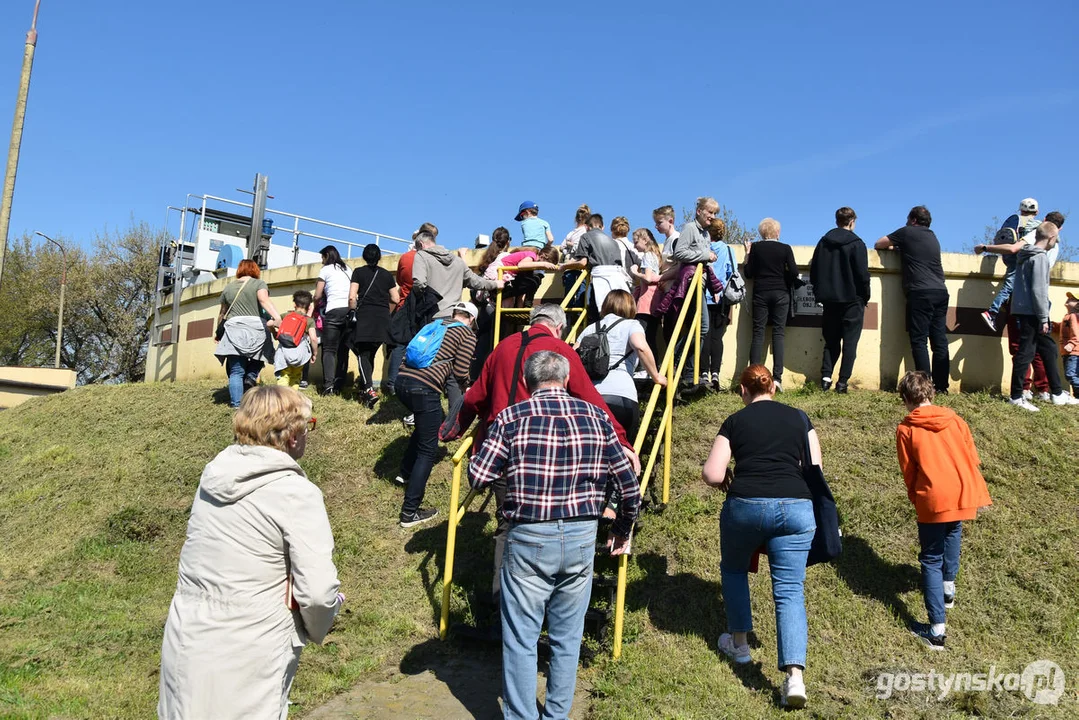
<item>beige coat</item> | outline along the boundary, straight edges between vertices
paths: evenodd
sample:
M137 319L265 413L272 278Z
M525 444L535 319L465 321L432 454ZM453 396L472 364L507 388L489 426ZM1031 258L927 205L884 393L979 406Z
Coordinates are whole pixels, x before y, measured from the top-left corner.
M203 471L180 558L178 582L164 631L157 716L174 720L274 719L287 717L289 692L303 645L309 640L322 643L339 608L337 597L339 583L332 559L333 539L321 492L288 454L268 447L231 445L214 458ZM287 577L293 577L293 596L299 610L286 608Z

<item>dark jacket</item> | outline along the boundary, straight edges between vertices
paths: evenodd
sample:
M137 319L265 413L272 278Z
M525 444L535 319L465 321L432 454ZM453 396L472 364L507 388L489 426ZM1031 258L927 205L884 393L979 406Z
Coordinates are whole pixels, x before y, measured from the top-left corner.
M841 228L833 228L817 244L810 265L810 278L816 300L822 303L851 303L859 300L865 306L870 300L870 278L866 245L854 232Z
M777 240L761 240L754 243L748 253L743 273L746 278L754 280L754 293L764 291L789 291L795 287L800 287L803 283L799 281L797 264L790 246Z

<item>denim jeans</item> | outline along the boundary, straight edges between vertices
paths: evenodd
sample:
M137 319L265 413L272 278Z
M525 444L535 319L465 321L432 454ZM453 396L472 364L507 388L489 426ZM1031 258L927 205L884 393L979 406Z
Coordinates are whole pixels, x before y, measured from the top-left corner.
M258 383L258 379L264 363L259 359L251 359L241 356L227 356L225 362L226 370L228 374L228 386L230 398L230 406L236 409L240 405L245 389L245 383L252 386Z
M596 520L556 521L512 525L508 533L501 573L501 618L503 634L503 709L506 720L568 717L574 694L584 619L589 604L598 524ZM546 609L551 654L543 715L537 715L537 647Z
M708 322L709 328L707 336L702 342L702 359L703 371L718 374L721 368L723 352L723 338L729 323L730 307L724 300L719 303L707 305Z
M907 298L907 326L915 370L927 372L931 375L937 392L947 392L950 375L950 363L946 320L950 294L945 290L922 290L909 292ZM932 363L926 345L927 337L932 350Z
M1001 285L989 308L989 312L995 316L999 313L1004 303L1010 298L1014 286L1015 268L1016 267L1013 263L1010 267L1005 266L1005 274Z
M918 531L921 550L919 554L923 595L930 624L937 624L946 622L942 581L955 581L957 575L960 553L962 525L960 521L942 523L918 523Z
M778 665L781 670L790 665L805 667L807 646L807 621L804 598L804 583L807 559L816 528L812 502L804 499L727 497L720 515L721 567L722 590L730 632L750 632L753 627L749 592L748 571L753 553L763 544L766 548L771 576L777 628Z
M1074 393L1079 397L1079 356L1072 355L1064 356L1064 370L1065 376L1072 388Z
M388 357L387 384L390 392L396 392L396 385L398 374L406 349L407 345L390 346Z
M1049 392L1054 395L1060 394L1063 390L1057 365L1058 347L1051 334L1041 333L1041 323L1035 315L1014 315L1019 331L1019 347L1013 358L1013 364L1010 397L1016 400L1021 397L1027 373L1036 354L1040 356L1044 367L1049 386Z
M444 417L441 399L441 393L410 377L398 378L397 395L406 407L415 417L415 425L402 460L400 474L407 482L401 513L402 517L410 516L418 510L424 497L426 486L437 456L438 444L438 430Z
M764 363L764 336L766 325L770 323L772 328L773 375L776 382L781 382L784 369L784 351L785 329L790 309L790 292L783 290L766 290L762 291L754 291L752 301L752 336L750 352L750 364Z

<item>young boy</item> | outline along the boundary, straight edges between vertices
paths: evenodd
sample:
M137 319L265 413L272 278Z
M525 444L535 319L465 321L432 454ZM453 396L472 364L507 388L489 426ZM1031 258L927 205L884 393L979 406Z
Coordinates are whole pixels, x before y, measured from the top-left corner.
M523 236L522 247L540 250L548 244L553 245L554 240L549 223L538 217L538 205L530 200L521 203L515 220L520 222Z
M318 342L314 319L308 316L308 310L313 302L313 295L308 290L299 290L292 295L294 309L283 316L277 331L279 338L282 329L286 329L297 321L289 321L290 315L303 319L305 328L301 340L293 347L287 347L282 343L274 352L274 367L278 385L297 387L301 384L304 367L316 361Z
M1036 353L1041 357L1049 384L1052 403L1056 405L1078 405L1079 401L1063 391L1057 364L1058 348L1050 332L1050 308L1048 295L1050 265L1047 253L1057 245L1059 228L1051 222L1043 222L1036 228L1034 245L1022 247L1015 273L1011 309L1019 330L1019 347L1014 356L1011 383L1010 403L1027 411L1038 412L1038 407L1022 397L1025 375Z
M931 404L935 394L934 382L925 371L906 372L899 384L899 392L908 412L896 431L897 452L909 499L915 505L921 550L919 554L924 601L930 625L912 630L932 649L944 649L946 634L945 609L954 607L963 520L974 520L979 508L992 504L986 484L979 470L980 461L969 427L954 411Z
M1079 299L1069 291L1065 303L1067 311L1061 322L1060 329L1065 378L1071 386L1074 397L1079 397Z
M993 244L988 245L980 244L973 247L976 254L987 252L1002 255L1005 268L1005 274L1001 285L989 309L982 313L982 317L991 330L996 330L996 319L1003 305L1009 298L1013 291L1015 270L1017 263L1017 255L1024 246L1032 243L1032 235L1039 223L1037 218L1038 204L1034 198L1026 198L1020 202L1018 215L1014 214L1008 217L997 232L993 239Z

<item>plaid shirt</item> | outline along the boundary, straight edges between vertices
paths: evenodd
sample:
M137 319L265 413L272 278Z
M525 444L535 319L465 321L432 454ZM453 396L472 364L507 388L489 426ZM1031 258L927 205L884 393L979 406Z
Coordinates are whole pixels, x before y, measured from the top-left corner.
M640 496L638 481L605 413L589 403L573 398L563 388L543 388L534 393L531 398L505 409L488 428L488 436L470 463L469 472L472 484L477 489L487 486L505 473L508 491L501 512L511 522L540 522L584 516L600 517L603 507L607 484L614 484L621 499L620 512L612 531L621 536L628 536L638 511Z

